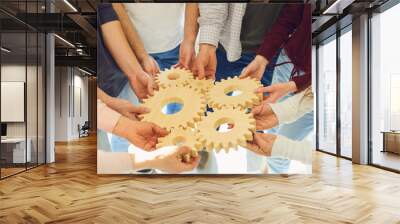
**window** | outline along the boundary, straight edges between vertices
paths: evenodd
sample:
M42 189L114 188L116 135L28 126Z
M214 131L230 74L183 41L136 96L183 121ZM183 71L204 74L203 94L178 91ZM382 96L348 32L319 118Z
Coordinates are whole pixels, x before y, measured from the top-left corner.
M340 38L340 144L341 144L340 148L341 156L352 158L352 38L351 25L350 30L342 34Z
M334 36L331 40L319 46L318 51L318 139L318 149L324 151L332 153L336 153L336 74L336 40Z
M399 4L381 13L374 15L371 20L372 38L371 55L372 59L371 86L371 96L370 101L371 107L370 116L371 124L371 134L372 148L371 159L373 164L397 170L400 170L400 132L400 102L399 98L400 94L400 68L398 59L398 55L400 51L400 45L398 41L400 38L400 33L397 27L400 20L400 4Z

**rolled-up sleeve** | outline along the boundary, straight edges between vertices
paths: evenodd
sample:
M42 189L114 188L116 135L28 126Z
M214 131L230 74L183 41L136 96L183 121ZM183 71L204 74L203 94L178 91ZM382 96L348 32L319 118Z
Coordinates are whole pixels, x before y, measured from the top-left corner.
M284 136L279 135L276 139L273 145L272 149L271 156L279 157L283 157L287 159L299 161L305 164L311 164L312 160L312 151L313 149L311 144L308 140L298 141L292 140Z
M210 44L217 47L221 33L228 15L228 3L200 3L199 6L200 15L198 19L200 33L199 36L199 44Z
M308 88L299 93L296 94L288 98L283 101L272 104L270 104L271 108L277 117L280 124L286 124L291 123L297 120L305 114L313 110L314 106L314 99L313 94L310 86Z
M99 4L98 9L99 26L112 21L118 20L118 17L116 13L113 8L111 3L102 3L104 4Z

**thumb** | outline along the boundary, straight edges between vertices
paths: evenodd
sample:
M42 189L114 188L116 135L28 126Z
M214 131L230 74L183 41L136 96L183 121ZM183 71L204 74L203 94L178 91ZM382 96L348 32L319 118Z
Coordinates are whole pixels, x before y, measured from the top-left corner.
M256 145L260 148L262 148L260 149L264 148L265 142L262 136L264 134L262 133L255 133L253 137L253 140Z
M154 133L159 136L162 137L163 137L169 134L169 133L166 129L162 128L155 124L152 124L152 128L153 132Z
M275 103L278 99L280 97L275 94L270 94L269 96L265 98L264 102L269 103Z
M268 87L260 87L255 90L255 93L267 93L265 92L269 93L273 91L273 88L270 86L266 86Z
M191 153L192 150L190 150L192 149L186 146L182 146L178 148L178 152L181 154Z
M257 115L261 114L263 108L262 108L264 104L260 104L262 105L256 106L252 109L252 113L253 115Z
M245 78L249 76L250 76L250 69L247 68L249 67L245 67L242 71L239 77L241 79Z

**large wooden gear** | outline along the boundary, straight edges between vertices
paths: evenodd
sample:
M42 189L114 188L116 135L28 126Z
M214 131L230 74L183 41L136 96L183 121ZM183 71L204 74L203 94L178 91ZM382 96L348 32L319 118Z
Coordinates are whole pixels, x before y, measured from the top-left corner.
M207 94L207 101L210 107L220 109L223 107L244 109L253 107L261 102L262 98L262 94L256 94L255 91L258 88L262 86L260 81L250 78L239 79L238 77L233 78L229 77L228 79L220 81L215 83L215 86L212 87ZM239 95L232 96L228 95L234 91L240 91Z
M246 146L246 141L252 140L252 134L255 130L255 120L251 113L247 113L243 110L236 109L230 108L224 108L220 110L216 110L212 113L208 113L207 116L202 119L202 121L197 124L197 128L199 132L199 138L200 142L204 145L207 150L215 149L217 152L223 149L228 152L230 148L237 148L237 146ZM216 129L223 124L229 124L233 126L229 131L225 132L221 132Z
M171 87L157 91L154 94L151 98L144 100L143 106L152 109L149 113L141 115L142 120L145 121L152 122L160 126L169 130L180 127L184 128L189 127L194 127L195 123L201 120L201 116L203 116L206 109L206 102L204 96L197 91L191 88L187 87L180 86L178 87ZM162 111L165 106L171 103L178 103L182 105L181 110L173 114L166 114Z
M191 71L184 69L176 68L174 69L167 69L161 72L156 76L155 81L161 89L162 88L172 87L181 86L185 86L192 82L194 79L193 73Z
M206 94L213 86L214 81L209 79L194 79L189 85L194 89L198 91L203 94Z

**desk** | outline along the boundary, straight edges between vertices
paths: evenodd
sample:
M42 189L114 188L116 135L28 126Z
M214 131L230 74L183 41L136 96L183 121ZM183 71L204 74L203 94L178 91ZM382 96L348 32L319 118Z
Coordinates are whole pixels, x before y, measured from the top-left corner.
M25 138L4 138L6 139L1 139L1 144L2 150L1 154L2 158L6 160L6 163L20 163L31 162L31 145L32 143L30 138L27 138L27 143L26 152L25 149Z
M381 152L390 152L398 154L400 154L400 131L384 131L383 134L383 151Z

